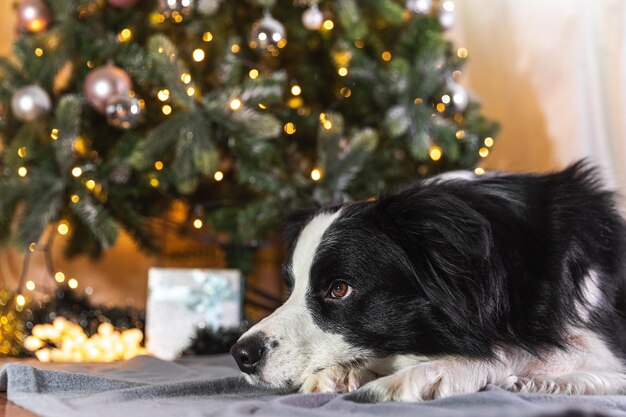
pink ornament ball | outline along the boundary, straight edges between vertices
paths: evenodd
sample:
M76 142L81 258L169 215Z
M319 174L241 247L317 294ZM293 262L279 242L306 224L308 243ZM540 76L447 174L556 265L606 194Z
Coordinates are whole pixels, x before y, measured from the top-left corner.
M34 33L43 31L49 26L51 17L47 5L41 0L21 0L18 4L17 9L18 27L22 30Z
M94 69L89 73L85 80L84 89L87 101L100 113L104 113L107 105L112 97L120 95L128 95L132 87L132 82L128 74L122 69L111 64Z

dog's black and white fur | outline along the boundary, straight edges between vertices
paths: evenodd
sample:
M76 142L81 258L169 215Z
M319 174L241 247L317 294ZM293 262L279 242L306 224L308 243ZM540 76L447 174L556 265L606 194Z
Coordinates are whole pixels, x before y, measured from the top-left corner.
M580 162L560 172L549 174L444 175L419 182L397 193L318 212L305 220L296 232L285 274L291 294L284 305L244 334L231 351L250 381L308 392L352 392L361 400L380 401L392 400L416 401L475 392L491 383L514 391L571 394L626 394L626 227L616 208L613 195L601 186L593 169Z

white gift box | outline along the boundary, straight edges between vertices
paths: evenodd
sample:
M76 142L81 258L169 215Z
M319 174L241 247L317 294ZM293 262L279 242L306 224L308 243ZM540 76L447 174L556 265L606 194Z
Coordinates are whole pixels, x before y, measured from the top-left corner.
M161 359L172 360L188 347L198 328L205 327L216 329L239 327L243 318L242 299L242 276L239 270L225 269L189 269L167 268L151 268L149 272L147 309L146 314L146 345L148 352Z

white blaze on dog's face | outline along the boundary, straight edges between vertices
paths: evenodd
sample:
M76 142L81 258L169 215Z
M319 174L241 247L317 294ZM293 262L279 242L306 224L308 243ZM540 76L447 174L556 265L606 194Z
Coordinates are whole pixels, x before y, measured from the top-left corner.
M367 352L346 342L341 334L331 333L322 329L314 320L313 313L309 307L308 297L311 292L310 278L312 265L325 233L340 214L340 210L333 213L322 213L313 218L303 229L296 242L290 264L287 265L293 278L293 289L287 301L272 314L246 332L231 351L251 382L259 382L277 387L293 387L301 385L306 378L316 372L329 366L349 362L364 356ZM235 352L238 345L243 352L243 359L240 352ZM245 362L242 366L241 359Z

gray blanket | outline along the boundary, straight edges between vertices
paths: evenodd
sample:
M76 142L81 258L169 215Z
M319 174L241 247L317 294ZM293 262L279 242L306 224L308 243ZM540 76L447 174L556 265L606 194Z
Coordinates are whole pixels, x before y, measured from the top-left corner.
M177 363L167 362L146 356L111 364L6 364L0 372L0 391L6 391L10 400L42 417L90 417L231 416L235 417L252 415L273 417L292 416L298 417L329 416L394 416L430 417L457 416L461 417L518 416L626 416L626 397L575 397L540 395L517 395L492 387L479 393L423 403L402 403L360 404L349 401L345 396L333 394L282 394L248 386L234 368L234 363L226 356L195 358Z

